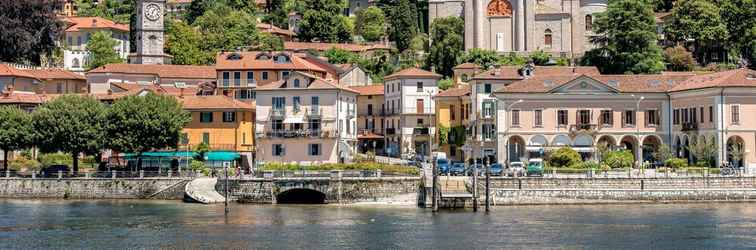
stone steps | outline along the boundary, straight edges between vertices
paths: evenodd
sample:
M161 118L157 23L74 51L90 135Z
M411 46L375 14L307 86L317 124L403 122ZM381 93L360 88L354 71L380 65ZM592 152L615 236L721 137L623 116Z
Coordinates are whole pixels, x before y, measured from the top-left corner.
M186 185L185 192L186 197L187 197L194 201L205 204L220 203L225 201L225 197L216 191L215 187L217 183L218 179L216 178L198 178L191 181Z

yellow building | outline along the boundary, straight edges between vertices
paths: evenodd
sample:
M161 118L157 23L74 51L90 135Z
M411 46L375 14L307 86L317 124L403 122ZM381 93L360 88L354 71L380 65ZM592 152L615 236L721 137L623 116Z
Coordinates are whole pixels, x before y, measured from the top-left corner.
M464 152L460 148L464 143L466 136L466 129L469 124L470 108L470 86L463 84L453 88L449 89L439 93L434 98L436 110L436 117L439 130L435 141L441 142L440 137L446 130L446 143L439 143L438 151L445 152L450 160L455 161L461 161L465 160Z
M254 127L255 109L253 104L242 102L227 96L216 95L212 96L177 96L178 100L183 104L185 110L191 112L192 120L184 129L182 135L181 146L189 148L193 148L202 143L209 145L211 150L216 151L233 151L237 152L241 155L243 163L249 163L253 162L254 143Z

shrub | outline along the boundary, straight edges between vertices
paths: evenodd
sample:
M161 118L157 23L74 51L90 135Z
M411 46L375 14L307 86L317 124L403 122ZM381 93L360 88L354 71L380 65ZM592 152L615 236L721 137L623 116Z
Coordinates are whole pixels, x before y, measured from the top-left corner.
M569 147L563 147L549 155L549 160L550 166L555 168L564 167L571 167L578 164L582 161L580 156L578 152Z
M609 167L614 168L629 168L633 166L634 158L632 153L628 150L622 150L616 151L609 152L605 155L604 159L604 163L608 165Z
M584 161L584 162L577 164L573 165L574 168L583 169L598 169L600 168L600 164L598 162L594 161Z
M38 158L39 162L44 166L57 165L66 165L70 166L72 163L72 157L70 154L58 153L51 153L47 154L41 154Z
M674 71L690 71L694 69L696 65L695 59L693 57L692 53L688 51L685 47L681 46L666 48L663 53L665 61L668 65L668 69Z
M534 64L537 65L545 65L549 62L550 58L550 55L547 53L541 50L539 50L531 53L530 57Z
M38 161L24 157L25 156L20 156L15 158L9 162L9 168L13 170L22 171L30 171L28 170L36 171L40 169L41 165Z

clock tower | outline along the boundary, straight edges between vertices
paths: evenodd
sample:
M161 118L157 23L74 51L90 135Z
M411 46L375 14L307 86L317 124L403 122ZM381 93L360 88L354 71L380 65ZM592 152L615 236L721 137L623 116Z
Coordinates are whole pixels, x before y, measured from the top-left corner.
M136 41L136 53L130 56L129 61L134 64L170 64L170 56L163 53L164 41L164 20L166 0L136 0L137 17L135 29Z

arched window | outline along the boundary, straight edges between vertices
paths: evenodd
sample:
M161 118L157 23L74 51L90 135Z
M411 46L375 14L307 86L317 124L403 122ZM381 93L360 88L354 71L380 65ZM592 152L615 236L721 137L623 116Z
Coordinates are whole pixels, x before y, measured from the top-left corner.
M74 58L72 64L72 68L80 68L80 63L78 58Z
M586 15L585 18L585 30L587 31L591 31L592 29L592 23L593 25L592 16L590 15Z
M546 29L544 33L544 45L547 47L551 47L552 45L552 31L550 29Z

